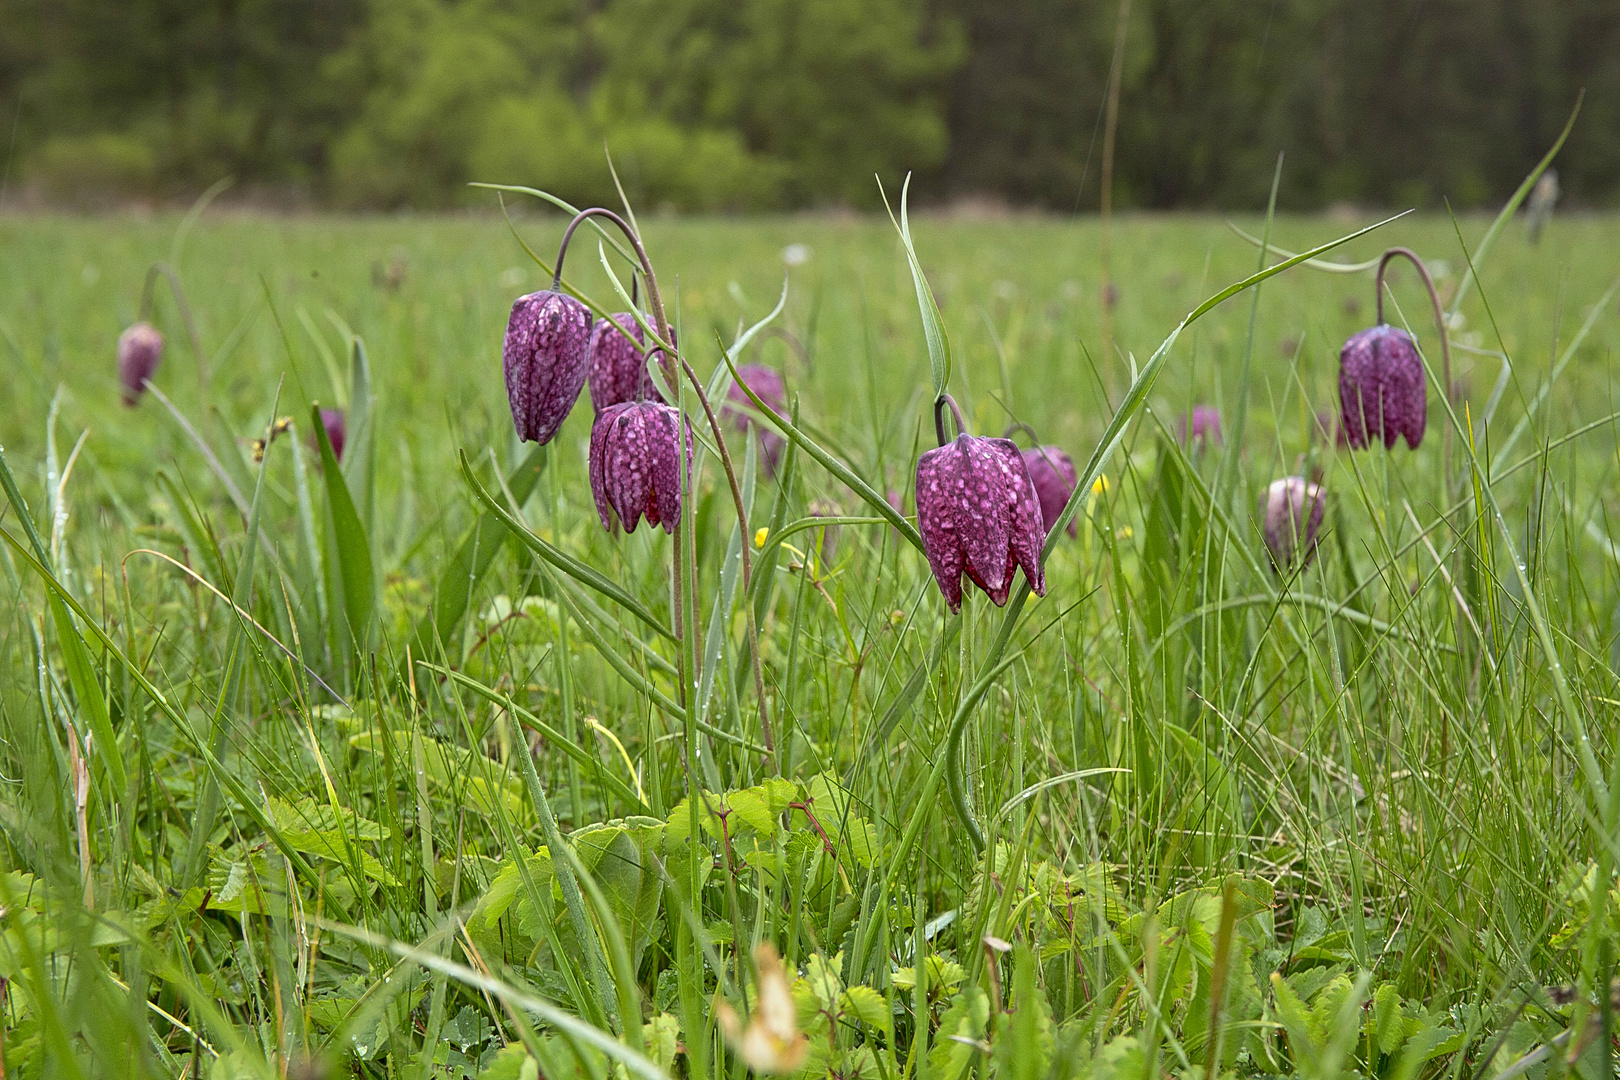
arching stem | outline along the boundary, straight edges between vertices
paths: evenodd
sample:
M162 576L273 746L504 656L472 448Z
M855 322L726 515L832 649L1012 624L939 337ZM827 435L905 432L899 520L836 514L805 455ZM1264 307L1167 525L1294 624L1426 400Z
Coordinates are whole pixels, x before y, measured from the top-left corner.
M699 378L675 346L661 299L655 272L638 233L618 214L605 208L597 207L580 211L567 226L560 243L554 271L553 290L560 291L563 265L568 245L575 230L590 217L603 217L614 223L627 238L640 264L641 274L647 285L648 305L658 340L653 343L660 355L659 361L667 384L673 388L684 371L702 407L715 440L737 514L741 539L741 564L744 594L748 594L752 577L751 540L746 506L719 420ZM764 744L775 758L774 737L766 710L759 656L758 639L752 608L748 605L750 652ZM675 628L678 637L682 637L682 628L678 614ZM695 661L687 678L695 680L697 672ZM681 559L677 556L676 575L682 574ZM691 703L685 700L683 687L682 706L691 709Z
M1403 257L1414 265L1429 294L1441 345L1443 392L1448 403L1454 400L1448 330L1442 304L1432 277L1426 266L1416 253L1406 247L1393 247L1385 251L1379 262L1375 277L1376 311L1377 323L1383 325L1384 281L1387 265L1396 257ZM1452 431L1447 425L1444 432L1443 455L1443 468L1448 495L1451 476L1450 462Z
M1027 435L1031 440L1032 447L1038 447L1040 443L1039 436L1030 424L1015 420L1007 426L1002 437L1011 439L1015 432L1021 431Z
M951 395L942 392L936 399L934 406L934 415L938 445L943 447L947 442L944 420L944 409L948 406L954 419L958 436L966 433L966 426L961 411Z
M157 261L149 266L144 282L138 317L141 322L150 322L153 304L156 278L161 273L168 281L175 301L188 335L189 343L198 368L199 388L205 398L207 393L209 377L205 355L183 286L176 271L167 262Z

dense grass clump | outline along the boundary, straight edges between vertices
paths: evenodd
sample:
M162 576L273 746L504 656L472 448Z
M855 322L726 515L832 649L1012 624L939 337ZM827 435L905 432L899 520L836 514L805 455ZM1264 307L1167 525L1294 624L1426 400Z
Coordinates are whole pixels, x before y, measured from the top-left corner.
M1413 273L1391 270L1385 317L1414 334L1428 370L1428 434L1416 451L1336 447L1339 345L1373 321L1372 273L1295 266L1172 330L1204 301L1276 262L1215 219L1140 218L1114 225L1115 302L1104 307L1094 224L1039 218L913 221L918 267L939 305L937 340L926 342L906 251L887 222L830 218L645 222L680 349L720 409L735 365L765 363L785 376L785 424L731 398L735 496L690 384L660 387L693 417L697 459L679 530L604 531L587 482L588 393L548 446L517 444L501 383L500 337L512 298L550 283L497 218L302 219L0 218L5 503L0 505L0 1027L6 1076L741 1076L744 1070L863 1077L1215 1076L1609 1076L1620 826L1616 407L1620 220L1563 218L1532 247L1513 222L1400 218L1321 257L1353 264L1400 243L1424 257L1449 313L1456 385L1447 399L1428 299ZM944 382L971 430L1070 453L1081 485L1047 551L1044 599L1019 586L1004 610L973 589L952 617L915 540L914 464L936 441L931 404ZM160 274L151 318L167 341L149 393L125 408L113 355L154 259L172 267L187 309ZM1327 500L1312 559L1268 554L1261 497L1288 475L1317 479ZM571 283L613 312L629 266L584 228L567 265ZM1370 223L1286 218L1238 224L1292 253ZM565 219L518 218L520 237L548 259ZM771 467L742 420L798 431Z

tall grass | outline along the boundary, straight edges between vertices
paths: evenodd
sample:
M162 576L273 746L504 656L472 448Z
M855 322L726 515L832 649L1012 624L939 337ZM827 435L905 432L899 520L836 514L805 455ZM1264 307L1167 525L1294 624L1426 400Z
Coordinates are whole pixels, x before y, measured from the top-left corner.
M497 218L265 219L208 214L177 240L171 218L1 218L0 349L9 353L0 431L15 492L0 511L6 604L0 624L0 968L6 1075L737 1076L767 1049L784 1069L880 1077L1203 1074L1608 1077L1615 904L1616 530L1616 219L1566 218L1531 248L1512 222L1498 237L1452 324L1462 388L1454 421L1435 385L1422 449L1348 453L1318 429L1316 413L1336 410L1337 346L1372 320L1371 276L1292 268L1186 327L1074 504L1079 536L1052 541L1045 599L1029 598L1016 624L976 593L952 619L913 544L826 466L903 494L931 433L932 365L905 252L888 222L812 218L644 223L680 340L702 378L727 377L720 353L777 303L786 244L809 244L780 314L734 357L782 367L803 439L769 477L749 438L731 439L752 535L743 536L715 454L704 455L688 500L698 685L678 684L668 536L603 532L585 476L586 404L544 451L515 444L495 360L509 301L546 283ZM1212 218L1127 218L1113 222L1114 356L1101 353L1094 225L1017 217L909 222L951 348L950 386L980 434L1023 420L1084 464L1162 341L1202 300L1255 273L1256 249ZM169 354L138 410L120 408L110 354L153 258L172 262L188 294L210 378L204 391L172 298L157 292ZM1256 500L1272 478L1315 468L1331 493L1322 549L1305 570L1277 578L1260 539ZM1452 296L1489 221L1403 218L1324 257L1355 262L1398 242L1421 253ZM1227 446L1184 445L1177 422L1205 401L1248 416ZM1270 242L1300 252L1368 224L1279 217ZM1416 278L1396 273L1388 312L1433 350ZM743 604L755 611L775 754L763 751ZM349 410L341 465L310 414L316 402ZM952 728L961 732L962 797L983 847L947 799ZM616 310L612 285L579 248L568 276ZM517 218L523 238L548 257L562 220ZM772 1042L761 1018L785 990L796 1013ZM753 589L739 582L740 545L753 544ZM727 1009L755 1043L722 1032ZM254 457L277 416L292 424Z

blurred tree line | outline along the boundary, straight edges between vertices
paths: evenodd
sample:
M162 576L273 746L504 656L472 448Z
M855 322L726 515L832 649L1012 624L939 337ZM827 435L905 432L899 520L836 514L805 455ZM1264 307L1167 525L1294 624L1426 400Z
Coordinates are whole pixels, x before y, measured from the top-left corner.
M534 184L579 202L612 199L605 144L630 195L642 205L708 210L875 204L874 172L893 182L915 170L919 194L936 199L984 198L1063 209L1096 206L1105 100L1119 8L1115 0L37 0L0 0L0 121L7 130L6 182L66 202L128 197L182 198L224 175L269 198L381 209L488 201L464 186L469 179ZM1559 163L1565 193L1588 206L1620 200L1620 2L1598 0L1133 0L1126 32L1114 191L1116 206L1263 206L1278 151L1287 151L1281 201L1300 209L1340 202L1468 206L1502 199L1556 137L1580 88L1589 91L1581 120Z

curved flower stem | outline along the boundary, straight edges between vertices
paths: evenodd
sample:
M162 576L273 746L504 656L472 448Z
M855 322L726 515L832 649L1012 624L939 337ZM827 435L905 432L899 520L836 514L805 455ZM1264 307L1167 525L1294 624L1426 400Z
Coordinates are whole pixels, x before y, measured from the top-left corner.
M674 346L654 271L638 233L618 214L605 208L596 207L583 210L568 224L560 243L553 277L553 290L560 290L563 264L569 242L577 227L590 217L605 217L616 225L629 241L640 263L641 275L647 286L649 308L659 340L655 342L667 384L673 388L684 371L703 409L716 443L738 517L741 540L741 565L744 593L748 594L752 571L747 510L720 424L702 384L687 361ZM773 733L766 711L759 657L758 636L752 609L748 607L750 651L764 743L775 758ZM677 557L676 580L678 589L682 570ZM682 625L677 614L676 634L681 637ZM682 706L690 709L683 686ZM697 671L695 665L687 678L696 679Z
M953 397L947 393L942 393L936 399L934 405L934 415L938 445L943 447L948 441L945 434L944 408L948 406L954 418L957 432L959 436L966 433L966 426L961 412Z
M1039 437L1031 425L1025 422L1015 420L1006 427L1003 434L1003 438L1012 439L1015 432L1023 431L1031 440L1032 445L1037 447L1041 444Z
M1454 401L1448 331L1446 320L1436 286L1426 266L1416 253L1406 247L1392 247L1384 252L1378 263L1375 279L1376 308L1377 324L1383 324L1384 278L1388 264L1396 257L1404 257L1414 265L1428 292L1441 344L1443 393L1448 403ZM1449 496L1452 430L1447 424L1444 432L1443 455L1443 469L1447 491Z
M149 266L144 283L138 317L140 321L149 323L154 299L155 279L160 273L167 279L187 333L189 341L198 369L199 387L206 398L209 380L206 358L183 286L176 271L165 261L156 261Z

